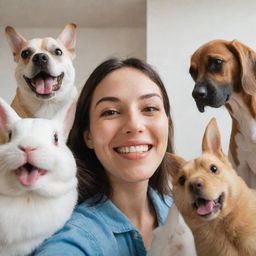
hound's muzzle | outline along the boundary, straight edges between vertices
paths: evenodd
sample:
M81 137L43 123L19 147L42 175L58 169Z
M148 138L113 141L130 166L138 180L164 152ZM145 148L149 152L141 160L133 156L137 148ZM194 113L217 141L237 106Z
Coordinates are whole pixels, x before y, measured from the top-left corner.
M232 86L228 84L219 85L215 85L209 81L205 80L196 83L192 93L192 95L196 102L198 109L200 112L204 112L205 105L206 106L208 106L217 108L223 105L229 100L230 96L232 93Z

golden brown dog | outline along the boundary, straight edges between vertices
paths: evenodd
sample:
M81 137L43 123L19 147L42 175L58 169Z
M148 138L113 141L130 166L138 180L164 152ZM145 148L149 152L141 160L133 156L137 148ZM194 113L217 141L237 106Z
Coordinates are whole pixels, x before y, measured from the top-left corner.
M195 240L197 252L199 256L256 256L256 191L248 188L242 178L238 176L222 151L221 147L219 130L215 119L212 119L206 129L202 145L203 153L200 157L188 162L181 158L171 154L169 159L172 163L173 187L174 200L177 207L183 216L186 222L192 231Z
M229 154L230 160L237 171L244 179L250 187L256 188L256 96L256 54L253 50L241 43L235 40L234 41L214 40L200 47L192 56L191 61L190 73L195 82L195 86L192 94L196 102L198 108L200 112L204 112L205 106L218 107L225 105L230 113L232 120L232 130L230 142Z

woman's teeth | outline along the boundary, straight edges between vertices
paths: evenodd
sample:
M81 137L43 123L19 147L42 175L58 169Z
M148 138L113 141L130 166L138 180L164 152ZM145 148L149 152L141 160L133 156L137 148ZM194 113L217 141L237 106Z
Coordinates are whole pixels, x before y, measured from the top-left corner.
M134 146L126 147L122 147L116 148L116 151L119 153L125 154L130 153L140 153L147 152L149 149L149 145L141 145L139 146Z

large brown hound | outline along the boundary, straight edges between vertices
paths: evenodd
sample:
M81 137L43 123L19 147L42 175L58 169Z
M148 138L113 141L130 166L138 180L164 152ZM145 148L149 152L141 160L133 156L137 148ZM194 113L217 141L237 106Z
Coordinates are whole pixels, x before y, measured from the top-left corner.
M192 56L191 60L190 73L195 82L195 86L192 94L196 102L198 108L200 112L204 112L205 106L218 107L225 105L231 115L232 121L232 129L229 150L229 158L240 176L245 180L250 187L256 188L256 93L256 53L250 48L236 40L231 41L215 40L207 43L199 48Z

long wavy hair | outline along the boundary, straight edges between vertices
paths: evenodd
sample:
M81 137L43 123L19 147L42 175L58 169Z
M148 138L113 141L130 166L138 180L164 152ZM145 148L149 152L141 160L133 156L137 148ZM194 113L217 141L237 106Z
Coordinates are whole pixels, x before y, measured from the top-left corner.
M130 58L123 60L115 58L105 61L96 68L89 77L82 90L78 100L74 123L69 136L68 145L72 151L76 159L78 167L78 185L79 197L78 204L89 198L96 195L99 195L99 199L96 203L100 201L105 194L108 198L112 191L111 186L104 168L98 159L93 149L88 148L84 140L84 131L88 130L90 125L90 108L94 91L100 82L110 73L120 68L127 67L138 69L151 79L160 89L163 97L163 101L165 112L169 120L169 131L167 148L167 152L173 153L173 125L170 110L170 105L167 93L163 83L157 72L148 64L136 58ZM162 197L171 192L169 185L170 180L167 168L167 160L165 156L160 165L153 175L149 180L149 185L159 193Z

